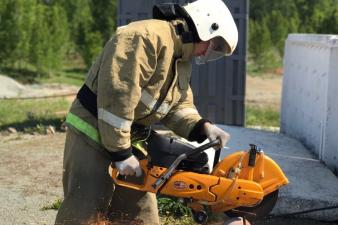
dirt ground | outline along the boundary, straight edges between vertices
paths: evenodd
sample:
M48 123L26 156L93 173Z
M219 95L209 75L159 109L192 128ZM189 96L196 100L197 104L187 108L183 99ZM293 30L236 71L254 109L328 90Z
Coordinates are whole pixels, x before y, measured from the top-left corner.
M282 76L278 75L262 77L257 77L247 76L246 81L246 103L252 105L268 107L278 110L280 109L281 98L282 88Z
M42 210L42 208L50 205L62 196L61 178L62 170L62 151L65 137L64 133L58 133L52 136L40 135L23 135L13 134L9 136L0 136L0 203L1 201L0 210L0 224L9 225L40 225L44 224L49 225L54 223L54 219L56 214L56 210Z

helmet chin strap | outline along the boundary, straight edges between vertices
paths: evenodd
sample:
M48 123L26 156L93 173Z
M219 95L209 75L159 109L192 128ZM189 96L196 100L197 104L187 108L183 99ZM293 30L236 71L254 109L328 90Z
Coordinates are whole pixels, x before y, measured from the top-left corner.
M176 30L176 34L182 38L182 42L185 44L190 43L194 43L194 36L193 32L192 32L188 30L187 32L184 28L184 25L181 23L180 23L175 26Z

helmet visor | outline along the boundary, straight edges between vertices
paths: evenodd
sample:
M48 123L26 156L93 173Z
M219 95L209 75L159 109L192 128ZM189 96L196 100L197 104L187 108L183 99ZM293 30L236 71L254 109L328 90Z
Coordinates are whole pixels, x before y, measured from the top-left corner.
M207 50L205 54L201 56L199 56L195 58L196 64L204 64L209 61L213 61L218 59L226 55L228 51L228 46L224 39L221 37L216 37L212 39L211 39Z

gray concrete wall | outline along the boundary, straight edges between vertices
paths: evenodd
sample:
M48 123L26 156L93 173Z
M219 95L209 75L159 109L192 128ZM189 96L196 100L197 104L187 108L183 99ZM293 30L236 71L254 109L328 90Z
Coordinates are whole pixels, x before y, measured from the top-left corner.
M318 35L292 34L287 38L284 60L284 72L282 98L281 117L281 132L298 139L311 150L333 170L338 170L338 139L336 134L338 127L338 36L332 35Z
M328 85L327 106L326 123L326 127L324 135L322 154L322 159L328 164L330 168L334 168L336 173L338 173L338 35L334 42L334 47L332 47L330 54L329 68Z

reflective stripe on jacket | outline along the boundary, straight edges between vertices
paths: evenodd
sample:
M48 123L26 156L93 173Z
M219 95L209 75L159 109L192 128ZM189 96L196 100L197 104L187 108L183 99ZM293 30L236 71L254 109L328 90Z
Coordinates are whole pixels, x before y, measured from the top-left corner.
M131 23L117 30L116 34L105 46L101 54L91 68L87 76L85 83L97 96L98 120L86 111L76 99L69 111L98 130L100 141L107 150L116 152L130 147L130 129L133 122L143 125L149 125L159 121L180 136L187 138L196 124L201 118L193 103L193 97L190 85L191 65L190 61L192 56L193 47L192 43L183 44L180 36L176 32L175 26L180 23L187 29L185 22L178 20L169 22L158 20L146 20Z

